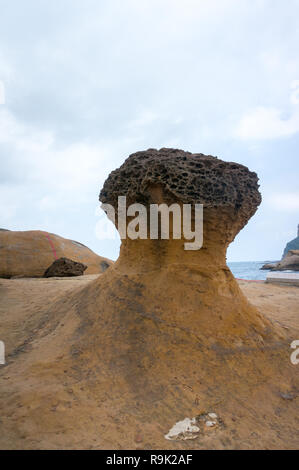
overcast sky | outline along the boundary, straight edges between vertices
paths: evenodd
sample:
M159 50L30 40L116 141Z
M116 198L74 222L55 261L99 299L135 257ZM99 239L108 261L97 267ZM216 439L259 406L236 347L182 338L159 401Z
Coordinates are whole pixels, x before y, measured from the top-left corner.
M228 161L235 161L244 164L259 174L263 201L257 213L229 247L229 261L279 259L287 241L296 236L296 227L299 222L299 169L298 160L299 124L299 0L263 0L25 0L0 0L0 227L15 230L41 229L85 243L98 253L113 259L118 257L119 241L99 240L97 236L98 211L98 194L109 172L119 166L130 153L148 148L176 147L191 151L211 154Z

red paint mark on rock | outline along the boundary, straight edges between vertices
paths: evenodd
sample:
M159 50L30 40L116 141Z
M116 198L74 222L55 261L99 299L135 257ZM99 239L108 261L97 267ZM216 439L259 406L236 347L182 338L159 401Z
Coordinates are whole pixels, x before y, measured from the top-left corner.
M57 255L53 242L50 237L49 234L47 234L45 235L49 242L52 249L53 255L54 255L54 259L56 260L58 259Z

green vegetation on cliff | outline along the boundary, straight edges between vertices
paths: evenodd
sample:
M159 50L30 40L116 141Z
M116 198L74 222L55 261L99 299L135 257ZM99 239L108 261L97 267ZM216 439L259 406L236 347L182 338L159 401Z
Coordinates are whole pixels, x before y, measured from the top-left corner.
M296 238L289 242L287 244L283 253L283 258L285 257L289 250L299 250L299 236L296 237Z

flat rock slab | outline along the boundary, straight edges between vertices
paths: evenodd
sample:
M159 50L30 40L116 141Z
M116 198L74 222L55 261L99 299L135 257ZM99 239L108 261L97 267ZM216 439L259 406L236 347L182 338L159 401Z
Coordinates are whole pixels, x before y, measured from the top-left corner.
M275 283L293 285L299 286L299 273L286 273L276 272L272 272L267 275L266 282L269 283Z

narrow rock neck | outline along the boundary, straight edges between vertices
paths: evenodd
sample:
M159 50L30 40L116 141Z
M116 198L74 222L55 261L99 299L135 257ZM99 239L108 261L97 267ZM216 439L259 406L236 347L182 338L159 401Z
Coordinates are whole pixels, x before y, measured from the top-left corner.
M172 267L180 269L187 267L211 273L226 267L226 246L210 247L205 244L200 250L194 251L189 251L184 249L185 240L131 240L127 239L122 241L119 258L115 264L115 269L128 273L131 272L138 273L165 269Z
M226 261L226 253L229 243L233 240L235 235L239 230L239 226L240 222L234 213L227 210L210 209L204 210L203 223L203 243L201 248L197 250L187 250L185 244L191 241L183 238L177 239L170 238L165 240L161 239L155 240L149 238L132 240L129 238L122 240L120 251L120 255L115 265L115 269L127 272L143 272L166 269L171 266L177 266L179 270L184 266L204 272L210 277L218 270L227 268Z

